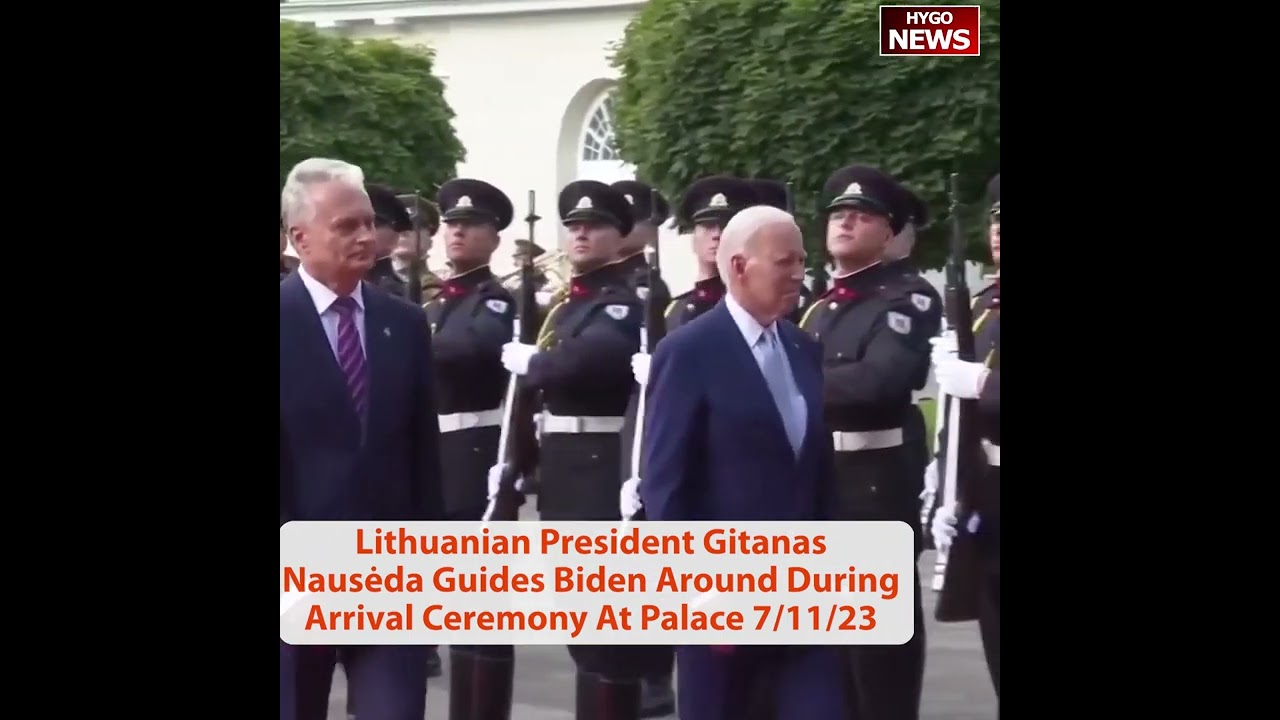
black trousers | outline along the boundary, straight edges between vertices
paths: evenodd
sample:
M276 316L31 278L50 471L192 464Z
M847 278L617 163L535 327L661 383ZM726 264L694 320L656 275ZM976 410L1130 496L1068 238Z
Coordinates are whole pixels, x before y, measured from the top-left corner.
M922 693L926 648L925 627L920 578L918 568L915 577L914 636L906 643L899 646L847 646L849 679L847 703L851 710L851 717L857 720L918 720Z

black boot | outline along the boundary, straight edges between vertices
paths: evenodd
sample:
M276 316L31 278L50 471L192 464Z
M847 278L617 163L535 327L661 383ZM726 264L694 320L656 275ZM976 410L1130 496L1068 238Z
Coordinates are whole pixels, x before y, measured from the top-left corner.
M575 706L575 720L640 720L640 684L636 682L616 682L579 672L576 681Z
M459 652L451 648L449 654L449 709L448 716L449 720L472 720L473 713L474 693L475 657L470 652Z
M512 659L496 659L477 656L474 660L474 693L472 701L473 712L469 720L510 720L512 711L514 675L514 663Z
M676 701L671 676L646 679L641 684L640 718L655 718L667 715L674 714Z

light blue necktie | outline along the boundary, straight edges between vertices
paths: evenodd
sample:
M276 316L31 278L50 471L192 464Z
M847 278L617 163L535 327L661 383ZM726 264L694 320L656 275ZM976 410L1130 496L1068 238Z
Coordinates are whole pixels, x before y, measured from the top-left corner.
M772 331L766 329L757 341L761 354L761 369L782 420L793 451L798 453L802 439L803 429L802 420L794 410L791 394L798 391L793 389L782 353L785 351Z

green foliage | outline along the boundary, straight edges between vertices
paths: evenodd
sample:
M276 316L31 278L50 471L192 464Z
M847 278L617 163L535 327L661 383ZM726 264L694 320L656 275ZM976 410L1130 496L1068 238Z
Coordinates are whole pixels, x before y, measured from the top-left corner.
M948 173L961 173L961 216L975 259L985 260L985 183L999 169L999 0L980 0L982 21L980 58L879 57L878 3L867 0L651 0L630 24L612 59L621 76L615 105L617 141L623 158L637 166L639 174L674 195L701 176L722 173L792 181L798 216L805 219L812 250L824 238L820 200L823 183L832 171L852 163L873 164L895 175L928 202L933 221L920 235L917 257L928 268L943 263L950 226L947 195Z
M341 159L362 166L368 180L387 184L403 191L420 190L430 197L441 183L454 176L457 164L465 158L465 151L451 126L454 113L443 97L443 83L433 75L433 55L429 49L405 47L389 41L351 42L295 23L280 22L280 177L282 185L292 165L314 155Z

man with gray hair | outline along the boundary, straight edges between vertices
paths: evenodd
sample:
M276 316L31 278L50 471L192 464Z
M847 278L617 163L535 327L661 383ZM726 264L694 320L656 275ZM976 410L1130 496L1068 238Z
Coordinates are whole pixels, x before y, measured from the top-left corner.
M751 206L736 214L724 228L717 251L717 266L729 292L714 308L670 333L652 356L642 450L646 473L638 489L649 519L657 521L811 521L825 519L832 495L832 440L823 421L821 347L785 318L795 307L803 280L805 256L800 230L790 213L768 206ZM691 720L743 720L766 701L775 720L846 720L840 648L825 646L677 647L679 717ZM773 685L767 701L751 692L752 687Z
M313 157L298 164L289 174L282 193L282 216L301 265L280 284L280 521L369 521L404 522L436 520L442 518L438 423L432 373L431 340L423 310L362 280L375 260L375 214L359 167L340 161ZM421 720L426 712L428 646L291 646L280 643L280 717L284 720L326 720L331 677L340 653L359 720Z

